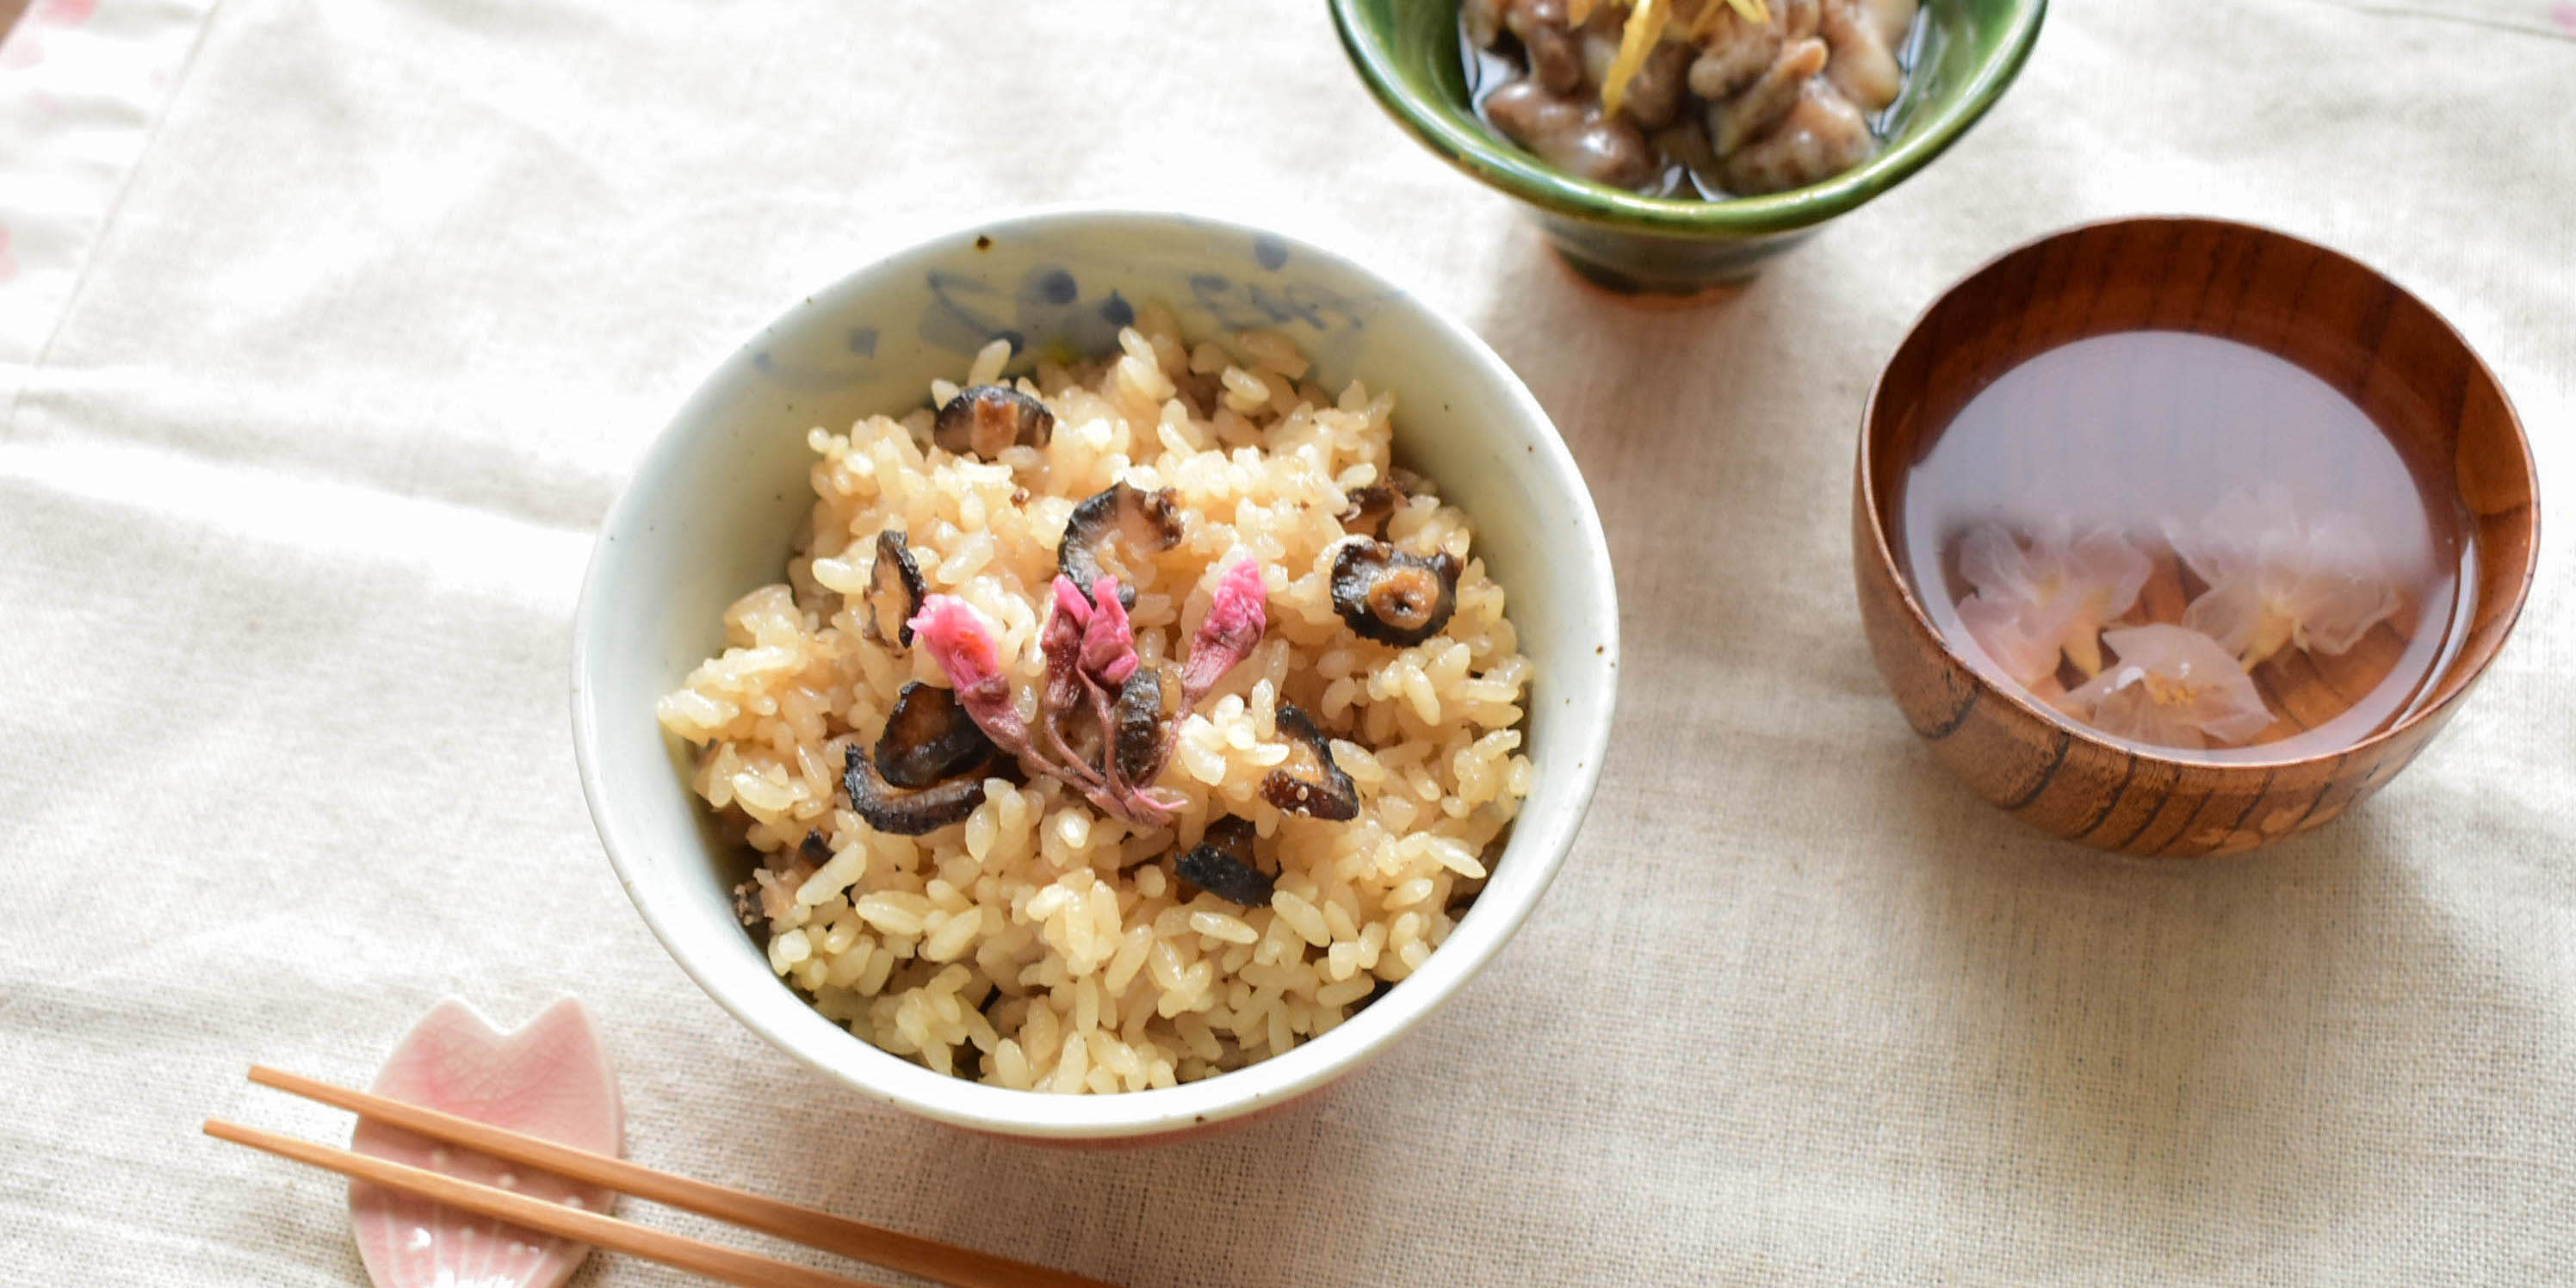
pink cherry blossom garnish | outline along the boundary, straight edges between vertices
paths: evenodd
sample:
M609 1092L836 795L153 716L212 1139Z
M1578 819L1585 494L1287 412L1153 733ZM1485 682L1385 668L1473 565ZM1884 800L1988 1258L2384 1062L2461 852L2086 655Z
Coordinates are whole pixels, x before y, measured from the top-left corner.
M2187 607L2183 623L2207 634L2250 669L2289 644L2322 655L2342 655L2373 627L2398 611L2401 600L2370 533L2348 514L2302 515L2284 487L2271 484L2233 492L2196 526L2167 523L2166 532L2178 555L2209 588Z
M2109 734L2155 745L2200 749L2212 742L2243 743L2257 736L2274 721L2254 684L2234 657L2213 638L2187 627L2160 623L2103 632L2102 639L2117 655L2116 661L2090 681L2067 694L2065 704L2075 715Z
M927 651L949 679L960 705L983 731L1006 752L1023 756L1031 751L1024 719L1017 708L1010 682L1001 670L995 627L965 600L944 593L926 596L921 611L909 622L917 643Z
M1158 689L1138 686L1160 674L1143 675L1132 624L1115 576L1098 576L1088 596L1069 575L1059 575L1050 588L1051 609L1037 639L1046 670L1038 694L1039 731L1033 735L1003 671L994 626L972 606L952 595L932 593L909 623L915 639L947 676L961 706L997 747L1019 759L1024 770L1060 778L1106 813L1147 828L1167 826L1186 798L1150 785L1169 758L1178 723L1165 716L1155 741L1141 744L1122 732L1117 706L1123 699L1153 701ZM1266 628L1266 589L1258 567L1247 557L1230 566L1218 579L1210 612L1195 637L1183 671L1182 711L1186 711L1257 646ZM1068 735L1067 722L1086 710L1099 739L1099 752L1086 757Z
M1192 642L1183 671L1182 709L1191 709L1260 643L1266 628L1266 586L1257 563L1247 555L1228 566L1218 579L1210 608Z
M1088 623L1092 610L1091 602L1069 576L1059 574L1052 583L1051 592L1056 619L1069 623L1078 640L1081 631Z
M2062 520L2039 528L2025 545L2001 524L1987 521L1971 528L1961 539L1958 567L1974 591L1957 605L1960 620L1974 642L2006 676L2028 687L2056 673L2062 656L2089 677L2101 671L2100 631L2134 604L2153 567L2151 561L2119 532L2097 527L2078 535Z
M1040 633L1040 648L1045 667L1039 702L1039 722L1048 755L1061 774L1080 786L1095 787L1104 782L1099 773L1091 768L1067 741L1063 723L1070 714L1083 706L1088 688L1081 666L1081 653L1093 606L1069 576L1059 575L1053 582L1053 609Z
M1083 634L1081 657L1083 671L1099 683L1113 690L1124 683L1139 665L1131 621L1119 597L1120 583L1115 576L1104 575L1095 580L1093 587L1095 603Z
M957 690L963 691L1000 678L1001 670L994 628L984 616L964 600L944 593L927 595L920 611L908 622L917 642L927 649Z
M500 1034L462 1001L441 1001L403 1039L372 1085L374 1093L613 1157L622 1148L622 1109L616 1080L587 1012L576 999L566 997L511 1034ZM377 1288L556 1288L568 1280L590 1249L582 1245L359 1180L348 1191L354 1231L363 1262ZM604 1214L614 1194L361 1118L352 1139L353 1150Z

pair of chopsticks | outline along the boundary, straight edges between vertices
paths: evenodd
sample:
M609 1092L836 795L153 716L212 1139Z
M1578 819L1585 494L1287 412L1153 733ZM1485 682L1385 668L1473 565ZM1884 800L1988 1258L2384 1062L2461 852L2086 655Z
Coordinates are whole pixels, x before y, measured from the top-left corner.
M429 1109L254 1064L249 1080L489 1155L957 1288L1116 1288L1103 1282L913 1236L567 1146ZM217 1119L208 1119L205 1134L584 1244L640 1256L743 1288L872 1288L876 1285L435 1172Z

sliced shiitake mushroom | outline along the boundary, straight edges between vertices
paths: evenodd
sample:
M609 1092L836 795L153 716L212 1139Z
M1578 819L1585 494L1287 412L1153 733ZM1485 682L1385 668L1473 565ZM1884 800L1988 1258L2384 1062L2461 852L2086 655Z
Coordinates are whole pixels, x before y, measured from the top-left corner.
M1248 820L1228 814L1208 824L1200 845L1177 857L1174 870L1183 879L1214 895L1245 907L1268 906L1274 890L1274 878L1261 872L1254 864L1255 826Z
M1357 817L1360 803L1354 781L1333 761L1328 740L1302 709L1285 703L1276 710L1275 728L1289 743L1290 757L1266 776L1260 789L1265 800L1283 811L1334 821L1346 821Z
M1163 679L1156 667L1139 666L1122 686L1114 708L1116 730L1112 741L1116 767L1124 781L1140 787L1148 785L1163 767L1165 712Z
M1069 518L1059 549L1059 572L1073 581L1087 599L1092 599L1091 586L1102 573L1098 552L1105 543L1115 538L1142 552L1160 552L1178 546L1183 534L1174 491L1167 487L1148 494L1121 481L1078 504ZM1121 605L1133 607L1133 587L1121 586Z
M995 745L958 701L953 690L912 681L903 687L873 752L874 767L886 783L900 789L921 789L980 769L996 755Z
M1388 522L1408 498L1403 491L1389 484L1380 483L1359 488L1346 493L1347 507L1336 518L1345 532L1380 540L1385 539Z
M862 610L863 633L872 641L893 648L909 648L914 633L909 623L921 610L927 587L907 547L907 534L901 529L882 530L875 542L875 557Z
M1036 399L1005 386L986 384L964 388L937 410L932 433L933 444L949 452L992 459L1009 446L1043 446L1049 441L1055 419L1051 411Z
M1331 577L1331 595L1336 611L1357 635L1399 647L1420 643L1438 633L1454 613L1460 562L1444 551L1424 559L1379 540L1360 540L1346 543L1336 556Z
M986 798L985 781L981 776L967 775L917 789L899 788L885 781L868 755L854 743L846 749L844 784L853 809L870 827L889 834L915 836L964 820Z

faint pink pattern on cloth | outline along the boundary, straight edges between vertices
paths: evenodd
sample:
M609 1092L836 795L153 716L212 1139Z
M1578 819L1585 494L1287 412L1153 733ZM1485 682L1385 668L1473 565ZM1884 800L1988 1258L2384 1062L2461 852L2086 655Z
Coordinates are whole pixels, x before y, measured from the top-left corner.
M2576 36L2576 0L2559 0L2549 11L2550 17L2562 31L2572 36Z
M101 0L36 0L22 15L14 30L7 32L5 40L0 40L0 69L27 67L43 60L43 35L47 30L76 27L90 20Z

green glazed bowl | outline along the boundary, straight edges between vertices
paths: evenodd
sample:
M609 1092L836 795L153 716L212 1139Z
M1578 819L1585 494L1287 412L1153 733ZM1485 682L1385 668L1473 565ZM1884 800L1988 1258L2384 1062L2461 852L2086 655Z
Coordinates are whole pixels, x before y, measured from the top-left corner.
M1330 0L1339 35L1363 81L1394 118L1450 164L1530 206L1545 232L1570 265L1589 279L1614 291L1685 295L1748 278L1763 261L1905 179L1955 142L2003 94L2029 56L2042 22L2047 0L1925 0L1921 50L1904 92L1893 108L1887 142L1873 159L1819 184L1775 194L1722 201L1649 197L1564 174L1490 130L1471 108L1457 4L1450 0Z

